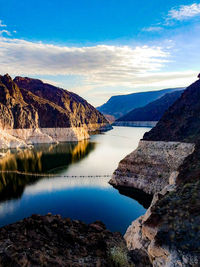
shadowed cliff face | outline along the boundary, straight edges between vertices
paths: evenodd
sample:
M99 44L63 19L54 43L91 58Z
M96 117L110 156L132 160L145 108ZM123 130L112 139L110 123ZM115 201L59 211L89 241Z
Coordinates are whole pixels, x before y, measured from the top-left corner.
M16 128L27 128L38 127L38 114L36 110L33 105L29 105L25 102L21 92L18 86L14 83L9 75L4 75L6 76L0 76L0 127L3 128L11 129Z
M95 147L95 143L90 143L86 140L76 143L61 144L53 145L43 145L37 146L31 149L25 149L18 152L9 150L7 152L4 157L0 159L0 171L7 171L5 170L13 171L17 170L22 172L37 173L46 173L53 172L58 173L64 169L66 170L71 164L79 161L86 157ZM0 182L0 202L10 199L22 197L21 196L26 186L35 182L43 177L40 177L21 175L14 173L1 173Z
M200 79L187 88L179 99L168 109L160 120L154 128L149 132L144 135L143 139L150 141L175 141L196 143L200 138Z
M0 77L0 124L1 128L12 129L37 128L58 128L76 127L87 126L95 124L98 129L98 124L102 126L107 124L107 122L103 115L83 99L77 95L62 89L46 84L39 80L27 78L17 77L13 80L8 74Z
M183 142L178 144L187 145L188 142L195 144L194 151L188 156L184 160L177 170L177 176L174 182L155 194L151 206L148 210L145 215L136 220L128 229L125 237L130 248L134 249L139 247L147 252L154 266L199 266L200 262L200 216L199 214L200 206L200 117L200 79L187 88L180 98L166 111L164 115L155 127L149 132L144 135L143 142L161 143L160 140L167 144L171 141ZM155 182L152 178L152 184Z
M155 237L155 243L159 246L168 246L170 251L179 250L179 254L182 255L183 266L199 266L200 260L200 218L199 214L200 206L200 124L200 80L198 80L186 89L181 98L177 100L175 104L168 110L154 129L144 135L144 140L175 140L195 143L195 149L193 153L187 157L179 168L179 174L176 180L177 184L177 189L160 196L157 202L151 207L151 216L145 221L145 226L159 229Z

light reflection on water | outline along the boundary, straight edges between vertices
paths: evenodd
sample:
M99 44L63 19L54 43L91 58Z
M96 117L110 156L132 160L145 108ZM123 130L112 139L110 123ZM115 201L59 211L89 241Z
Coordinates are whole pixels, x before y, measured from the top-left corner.
M0 226L17 221L34 213L44 214L51 212L54 214L60 214L65 217L69 217L82 220L88 223L97 220L102 220L110 230L124 232L126 228L132 220L138 217L146 211L137 201L118 193L118 191L108 184L109 178L76 178L56 177L39 179L29 176L21 176L14 174L7 174L3 173L0 179ZM0 170L17 170L29 172L44 173L50 172L61 175L97 175L112 174L121 159L137 147L138 141L149 128L114 127L114 129L105 133L92 136L90 140L74 143L69 143L54 145L38 145L31 149L27 149L19 151L8 151L6 155L0 161Z

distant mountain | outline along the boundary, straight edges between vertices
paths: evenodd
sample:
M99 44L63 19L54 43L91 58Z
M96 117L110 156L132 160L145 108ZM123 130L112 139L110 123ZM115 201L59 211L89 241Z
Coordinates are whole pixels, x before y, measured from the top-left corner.
M134 109L125 115L119 118L117 121L156 121L160 120L160 119L166 110L180 97L183 92L183 90L179 90L171 93L166 93L165 95L158 99L150 103L143 107Z
M136 108L142 107L155 100L161 97L167 93L169 93L175 91L185 89L183 88L168 88L170 89L165 89L157 91L150 91L146 92L134 93L126 95L122 95L112 96L106 103L99 107L97 107L97 111L98 110L105 115L111 115L115 117L115 119L117 119L123 116L132 110Z

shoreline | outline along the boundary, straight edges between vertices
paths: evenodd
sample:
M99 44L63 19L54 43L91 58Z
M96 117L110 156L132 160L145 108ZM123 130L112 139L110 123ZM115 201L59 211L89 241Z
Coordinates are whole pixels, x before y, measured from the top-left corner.
M90 139L90 133L97 131L97 130L102 132L112 129L112 126L108 124L93 124L95 125L89 124L91 125L83 125L82 127L52 128L40 128L6 129L0 129L0 149L26 148L32 145L39 144L52 144L62 142L75 142Z
M156 125L158 121L117 121L111 124L114 126L130 127L147 127L151 128L155 126L156 126Z

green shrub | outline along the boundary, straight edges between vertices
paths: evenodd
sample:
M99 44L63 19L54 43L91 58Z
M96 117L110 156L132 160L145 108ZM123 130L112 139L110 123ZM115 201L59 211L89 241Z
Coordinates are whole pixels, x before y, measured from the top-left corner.
M113 247L110 252L110 256L112 261L115 266L124 267L134 267L134 265L130 263L129 264L128 254L127 256L127 251L125 250L121 247Z

